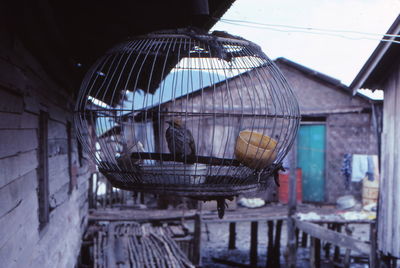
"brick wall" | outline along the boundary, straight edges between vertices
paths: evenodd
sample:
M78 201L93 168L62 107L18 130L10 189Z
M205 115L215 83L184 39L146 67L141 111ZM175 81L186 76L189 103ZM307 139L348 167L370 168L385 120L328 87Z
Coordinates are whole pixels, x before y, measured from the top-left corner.
M377 139L372 124L372 114L364 108L371 108L370 103L365 99L358 96L352 98L350 93L341 88L326 82L311 74L307 74L297 69L282 63L277 64L291 85L297 96L302 116L309 115L314 115L320 117L325 118L326 130L326 156L325 189L325 201L329 203L334 203L338 197L347 193L353 193L357 198L361 198L361 194L360 190L354 190L353 192L345 191L345 179L340 170L341 170L344 154L378 154Z

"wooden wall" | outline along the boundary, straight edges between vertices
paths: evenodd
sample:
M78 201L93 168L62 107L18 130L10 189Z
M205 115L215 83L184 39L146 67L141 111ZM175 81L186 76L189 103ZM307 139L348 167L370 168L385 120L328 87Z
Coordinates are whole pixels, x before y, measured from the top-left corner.
M13 35L0 31L0 195L0 262L2 267L74 267L80 248L81 235L86 224L87 212L87 199L88 179L91 173L91 167L85 159L79 165L77 147L77 142L72 130L70 151L68 147L67 122L72 122L72 114L73 108L72 97L62 88L51 80L34 58ZM43 229L39 231L38 208L38 140L39 114L41 110L47 112L49 116L48 127L48 162L49 184L49 221ZM73 188L69 189L71 179ZM70 152L70 165L68 151Z
M378 216L378 249L387 255L392 255L393 257L400 258L400 242L399 238L400 228L400 162L399 158L400 148L400 82L400 66L397 62L397 66L394 66L391 73L384 86L384 103L383 122L381 168L380 195Z

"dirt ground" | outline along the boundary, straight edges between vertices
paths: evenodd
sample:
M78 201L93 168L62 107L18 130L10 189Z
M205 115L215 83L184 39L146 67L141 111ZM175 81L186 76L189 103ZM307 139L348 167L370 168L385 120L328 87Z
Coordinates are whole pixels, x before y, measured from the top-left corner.
M235 267L222 264L215 263L212 258L217 258L236 262L244 264L249 264L250 234L250 222L238 222L236 225L236 231L237 235L236 240L236 245L237 249L232 250L228 250L229 228L229 223L212 223L204 224L202 230L202 261L204 267ZM266 267L267 246L268 240L267 232L268 230L266 222L259 222L258 229L258 267ZM304 248L298 247L297 263L297 267L310 267L309 262L309 248ZM369 227L366 225L359 225L355 224L350 226L354 228L353 236L364 241L368 240L369 234ZM281 254L280 259L281 267L285 267L284 253L286 248L287 240L287 230L284 222L282 229L281 246ZM350 267L354 268L369 267L368 264L362 263L354 263L354 259ZM333 267L330 265L322 262L320 267ZM352 252L352 254L357 256L357 252ZM333 249L331 249L331 254L333 254ZM321 252L321 257L323 257L323 252Z

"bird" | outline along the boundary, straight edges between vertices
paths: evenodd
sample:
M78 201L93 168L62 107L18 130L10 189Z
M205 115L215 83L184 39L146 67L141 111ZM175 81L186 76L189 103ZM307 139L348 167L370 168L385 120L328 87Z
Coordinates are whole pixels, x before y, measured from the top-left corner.
M169 126L166 132L166 138L169 151L175 156L177 160L188 162L193 162L193 159L185 159L189 156L195 156L196 154L195 142L192 134L179 119L175 119L170 121L165 121Z

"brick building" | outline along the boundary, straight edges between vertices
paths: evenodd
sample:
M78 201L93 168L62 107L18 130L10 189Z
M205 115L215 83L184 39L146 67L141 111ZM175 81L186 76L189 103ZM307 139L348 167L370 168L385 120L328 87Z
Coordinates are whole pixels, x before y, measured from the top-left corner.
M300 135L305 135L305 139L313 134L322 136L311 142L319 142L323 151L318 157L323 156L325 161L316 163L324 167L319 177L325 181L321 183L312 179L310 183L313 191L322 191L323 195L315 196L311 192L308 197L303 195L303 199L312 201L334 203L338 197L350 192L360 199L361 197L361 185L346 186L346 180L341 171L344 155L351 154L378 155L378 149L377 126L375 122L379 121L379 113L374 111L382 110L382 102L372 100L358 93L353 97L349 96L350 89L338 80L283 58L279 58L275 61L291 85L297 96L302 116L302 124L300 128ZM314 163L307 160L309 165L313 165ZM298 150L301 145L298 140Z

